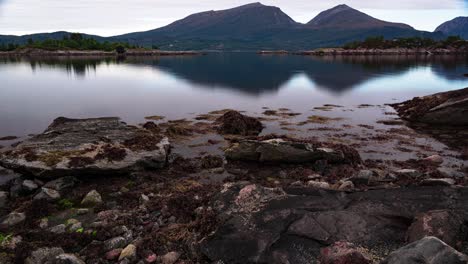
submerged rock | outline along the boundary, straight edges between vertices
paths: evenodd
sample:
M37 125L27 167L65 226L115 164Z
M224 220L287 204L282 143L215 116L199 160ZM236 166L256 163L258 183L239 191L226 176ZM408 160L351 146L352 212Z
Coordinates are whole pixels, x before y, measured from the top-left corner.
M242 141L233 145L225 151L226 158L232 160L253 161L262 162L285 163L302 163L313 162L319 160L326 160L330 162L343 163L351 163L360 162L360 158L358 152L350 148L344 146L340 146L337 149L318 147L313 146L312 144L299 142L291 142L280 139L273 139L264 141L248 140Z
M258 135L263 130L263 126L261 122L257 119L252 117L246 116L236 111L229 111L215 121L221 125L218 128L219 133L223 134L238 135L246 136L253 135Z
M468 263L468 257L465 255L457 251L442 241L435 237L427 237L412 243L390 254L381 264L399 264L403 263L408 264L418 264L422 263L433 264L464 264Z
M392 105L403 119L415 122L427 123L427 124L450 125L464 126L468 125L468 88L458 90L435 94L423 97L417 97L402 103Z
M169 142L167 138L155 134L147 130L127 125L116 118L72 119L59 117L49 126L45 132L21 143L12 150L5 152L0 157L0 165L25 174L31 174L40 178L47 178L65 176L77 176L93 174L127 173L135 167L140 166L159 168L165 165L169 148Z

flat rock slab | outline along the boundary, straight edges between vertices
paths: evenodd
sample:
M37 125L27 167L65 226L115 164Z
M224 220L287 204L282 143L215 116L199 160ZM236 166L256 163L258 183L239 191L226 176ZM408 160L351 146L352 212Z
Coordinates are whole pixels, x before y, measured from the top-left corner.
M468 88L463 89L430 95L423 97L417 97L402 103L392 105L403 119L415 122L440 125L463 126L468 126Z
M155 168L163 167L166 163L169 147L169 142L167 138L141 128L126 125L117 118L72 119L59 117L49 126L45 132L21 143L11 150L4 152L0 158L0 165L20 173L32 175L41 178L50 178L66 176L77 176L114 173L127 173L137 166L145 166Z
M246 185L236 184L225 188L216 198L215 209L222 224L215 233L203 242L200 248L205 255L213 261L229 263L315 263L319 257L321 248L329 246L339 241L345 241L377 252L383 249L382 256L388 255L388 250L393 251L406 244L406 232L418 213L439 209L450 208L459 214L464 220L468 220L468 206L465 201L468 197L468 188L437 187L433 186L398 189L386 189L352 193L319 190L310 188L297 188L285 190L265 188L257 185Z

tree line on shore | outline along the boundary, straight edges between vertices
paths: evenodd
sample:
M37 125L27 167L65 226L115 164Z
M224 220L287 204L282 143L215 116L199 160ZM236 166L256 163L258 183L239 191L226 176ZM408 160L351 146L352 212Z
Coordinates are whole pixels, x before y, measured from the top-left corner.
M119 53L124 53L126 49L131 49L144 48L138 45L131 45L127 43L121 42L112 42L106 41L100 42L93 38L85 38L82 34L76 33L72 33L65 36L60 40L54 39L38 40L28 39L26 44L21 45L12 43L8 44L0 43L0 51L13 51L22 49L27 48L31 48L47 50L51 51L60 50L88 50L111 51L115 51ZM153 49L157 49L157 47L153 46Z
M345 49L380 49L403 48L411 49L422 48L446 48L453 47L458 48L462 46L466 46L468 42L458 36L450 36L443 40L436 40L429 38L414 37L408 38L399 38L390 40L386 39L382 36L375 37L369 37L362 41L355 41L347 44L342 47Z

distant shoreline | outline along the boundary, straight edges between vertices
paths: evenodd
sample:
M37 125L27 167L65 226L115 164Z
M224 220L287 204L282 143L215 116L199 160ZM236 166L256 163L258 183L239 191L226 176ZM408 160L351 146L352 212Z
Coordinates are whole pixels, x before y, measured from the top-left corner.
M38 49L29 49L25 50L3 52L0 52L0 56L32 56L30 57L39 56L56 56L60 57L75 56L84 56L82 57L91 56L107 57L130 56L188 56L203 55L205 52L193 51L173 51L151 50L128 50L124 53L120 54L114 51L108 52L109 51L89 50L58 50L54 51Z
M317 49L308 51L301 51L291 52L283 50L262 51L258 51L257 54L262 55L300 55L309 56L340 55L407 55L468 55L468 50L446 49L406 49L402 48L384 49L354 49L332 48L325 48L321 49Z

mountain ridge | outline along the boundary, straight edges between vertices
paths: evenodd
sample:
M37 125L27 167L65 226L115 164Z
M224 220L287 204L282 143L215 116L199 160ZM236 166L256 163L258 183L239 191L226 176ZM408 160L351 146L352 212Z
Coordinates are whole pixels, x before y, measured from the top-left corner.
M449 21L445 22L436 28L435 32L441 32L447 35L457 35L465 39L468 39L468 17L464 17L460 16L453 19Z

